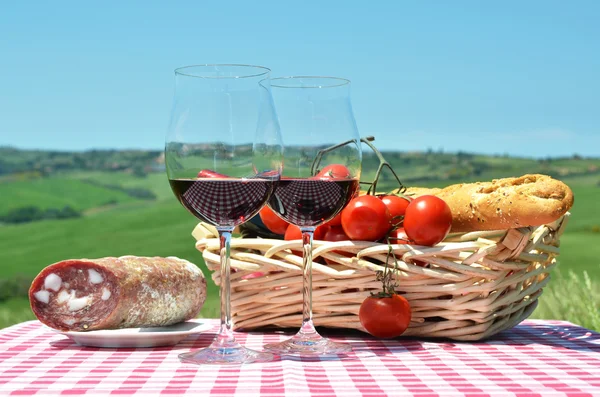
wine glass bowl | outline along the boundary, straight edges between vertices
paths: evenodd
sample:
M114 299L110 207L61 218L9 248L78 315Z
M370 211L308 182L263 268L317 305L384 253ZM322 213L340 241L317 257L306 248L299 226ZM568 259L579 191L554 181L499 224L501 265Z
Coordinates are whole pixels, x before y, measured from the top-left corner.
M347 353L352 350L350 345L334 342L319 335L314 326L312 312L312 239L315 228L335 217L351 199L359 188L362 156L360 139L354 118L350 98L350 80L332 77L301 76L297 77L275 78L271 80L272 92L285 145L285 162L281 179L268 202L270 208L289 223L300 227L302 234L303 256L303 319L300 331L285 342L265 345L265 349L278 354L296 354L315 355Z
M221 248L221 283L220 288L221 310L221 324L219 332L210 347L179 355L181 361L197 364L238 364L270 361L274 358L273 354L250 350L236 342L232 330L230 298L230 238L234 227L247 221L259 212L273 192L281 174L283 150L279 128L273 106L269 83L269 69L257 66L241 65L196 65L177 69L175 93L165 148L165 163L171 188L182 205L199 220L215 226L219 233Z

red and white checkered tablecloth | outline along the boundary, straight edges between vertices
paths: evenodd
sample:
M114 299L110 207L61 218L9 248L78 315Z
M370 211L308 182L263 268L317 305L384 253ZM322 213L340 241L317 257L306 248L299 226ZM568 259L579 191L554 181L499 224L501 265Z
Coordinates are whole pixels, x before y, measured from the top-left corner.
M333 339L352 343L356 352L347 358L301 358L287 357L272 363L237 366L197 366L180 363L177 357L179 353L209 345L217 329L217 320L209 320L214 326L211 331L189 337L176 346L144 349L105 349L76 346L70 339L50 331L35 320L0 330L0 395L129 395L254 396L262 395L275 396L397 396L412 395L427 396L450 395L493 396L535 395L540 396L600 396L600 334L566 322L550 321L528 321L486 342L464 343L425 341L412 339L380 340L358 333L337 334ZM249 347L259 349L264 343L282 340L286 335L274 333L238 333L238 340Z

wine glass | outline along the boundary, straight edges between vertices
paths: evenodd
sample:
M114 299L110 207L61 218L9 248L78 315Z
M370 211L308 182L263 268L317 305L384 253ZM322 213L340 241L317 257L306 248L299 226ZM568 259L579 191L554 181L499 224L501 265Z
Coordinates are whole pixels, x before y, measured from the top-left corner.
M342 78L305 76L271 79L272 93L285 145L285 163L282 176L268 204L273 211L291 224L299 226L302 232L303 252L303 318L301 328L296 335L284 342L266 345L264 349L279 354L299 354L314 355L347 353L352 350L350 345L332 341L319 335L313 324L312 303L312 239L315 228L335 217L358 190L362 159L361 144L350 101L350 81Z
M254 351L241 346L235 339L232 330L230 299L230 240L233 229L259 212L271 195L280 177L283 157L283 148L278 124L274 111L269 82L269 69L260 66L238 65L196 65L175 69L176 86L171 119L165 146L165 165L172 190L183 206L197 218L216 227L220 238L221 273L220 296L221 302L220 329L210 347L178 355L181 361L199 364L235 364L272 361L274 357L271 353Z

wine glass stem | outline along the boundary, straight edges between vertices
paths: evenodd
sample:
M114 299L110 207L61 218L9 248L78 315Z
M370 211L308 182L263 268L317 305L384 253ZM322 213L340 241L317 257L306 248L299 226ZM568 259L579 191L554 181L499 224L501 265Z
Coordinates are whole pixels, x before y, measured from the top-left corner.
M311 334L317 334L313 324L312 301L312 247L313 235L315 228L313 227L308 227L306 228L301 228L302 233L303 251L303 319L302 326L299 333L306 335Z
M220 273L221 277L220 290L220 301L221 305L220 310L220 330L215 342L221 345L231 344L235 341L232 330L231 308L230 299L230 242L233 228L218 228L220 240Z

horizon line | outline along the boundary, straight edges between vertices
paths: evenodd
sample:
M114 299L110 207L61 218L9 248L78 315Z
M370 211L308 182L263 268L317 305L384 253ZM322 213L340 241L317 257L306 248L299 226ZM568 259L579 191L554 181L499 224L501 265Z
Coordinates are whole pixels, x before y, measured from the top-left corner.
M600 154L594 155L583 155L578 153L574 153L569 155L539 156L528 156L519 154L503 153L490 153L460 150L456 151L450 150L444 150L443 148L433 149L431 148L426 150L379 150L383 153L430 153L457 154L461 153L469 155L480 155L494 157L509 157L527 159L560 159L580 157L582 159L596 159L600 160ZM94 147L83 149L60 149L38 148L24 148L12 145L8 145L0 144L0 150L5 149L21 151L55 152L66 153L82 153L94 151L132 151L145 152L164 152L163 148L133 148L101 147Z

